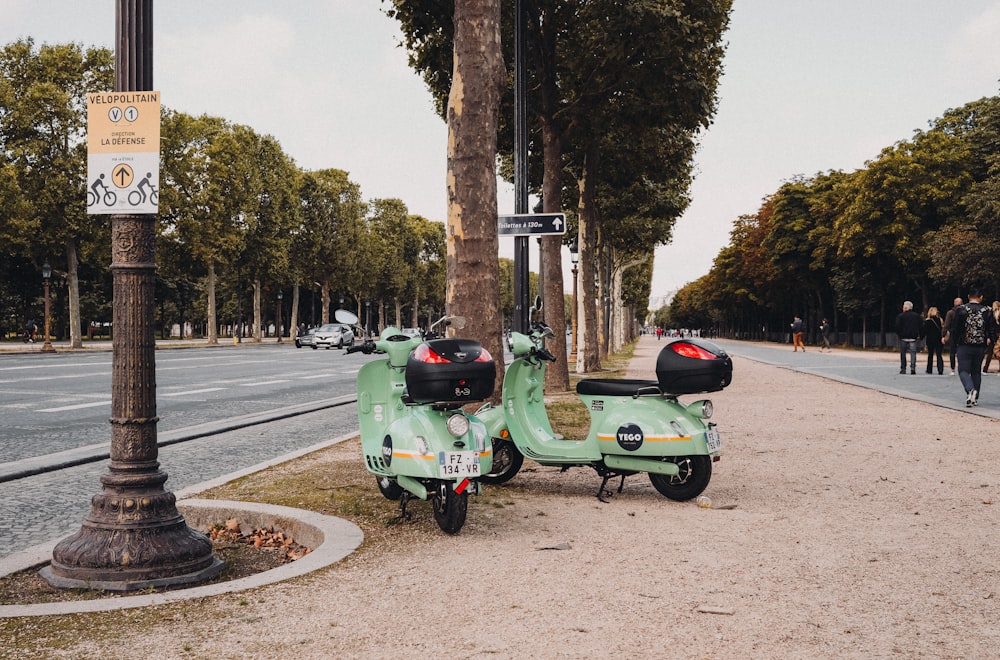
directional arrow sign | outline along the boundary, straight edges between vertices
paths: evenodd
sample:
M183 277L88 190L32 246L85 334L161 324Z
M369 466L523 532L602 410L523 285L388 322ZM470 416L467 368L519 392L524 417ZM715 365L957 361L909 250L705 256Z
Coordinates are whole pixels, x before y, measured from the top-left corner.
M566 227L565 214L524 214L500 215L498 219L498 234L518 236L531 235L562 235L566 233Z

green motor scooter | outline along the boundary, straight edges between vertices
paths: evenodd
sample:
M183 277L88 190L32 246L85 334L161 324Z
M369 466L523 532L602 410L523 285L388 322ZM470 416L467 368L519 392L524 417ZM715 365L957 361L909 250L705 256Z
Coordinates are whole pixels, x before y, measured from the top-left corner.
M612 494L607 485L611 479L621 478L617 489L620 494L627 476L646 472L655 489L670 500L687 501L703 493L711 478L713 461L719 461L722 443L715 423L709 421L714 410L710 400L704 399L685 405L679 402L678 395L722 390L732 380L732 361L725 351L711 342L694 338L677 340L665 346L658 357L656 380L614 379L586 379L579 382L576 389L589 414L591 423L587 438L567 441L553 432L542 397L546 363L557 359L543 347L544 338L554 336L546 324L534 322L529 335L513 332L509 344L515 358L505 375L501 407L486 405L475 413L486 425L493 440L493 466L481 479L490 484L501 484L516 476L526 457L542 465L559 467L564 471L577 466L591 467L603 478L597 496L603 501Z
M492 450L489 436L483 422L462 410L463 405L485 399L492 393L495 381L495 365L489 352L472 339L437 338L437 329L465 327L464 317L445 316L434 324L426 336L408 336L395 327L387 327L376 341L366 340L347 349L346 353L382 353L386 357L366 363L359 371L357 379L359 418L362 450L366 468L374 475L381 492L387 499L401 501L401 518L407 518L406 506L411 499L432 500L435 522L448 534L458 534L466 519L469 493L477 494L481 491L480 476L492 470Z

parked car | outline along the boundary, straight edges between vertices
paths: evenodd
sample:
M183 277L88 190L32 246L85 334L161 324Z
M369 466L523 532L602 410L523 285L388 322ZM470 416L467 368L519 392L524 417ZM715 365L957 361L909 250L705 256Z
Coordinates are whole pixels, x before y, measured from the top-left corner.
M315 349L315 334L316 328L310 328L300 335L296 335L295 344L296 348L300 348L304 346L311 346Z
M315 338L312 348L317 349L321 347L328 349L332 347L341 348L347 347L353 345L354 341L354 333L350 326L338 323L332 323L323 325L316 329L314 334Z
M401 333L409 337L415 337L421 335L421 330L418 328L402 328Z

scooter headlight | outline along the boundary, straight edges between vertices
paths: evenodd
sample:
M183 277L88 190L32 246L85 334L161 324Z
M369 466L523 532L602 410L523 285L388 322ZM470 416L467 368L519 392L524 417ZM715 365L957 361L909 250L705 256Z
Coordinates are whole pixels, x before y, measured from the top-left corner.
M465 436L468 432L470 428L470 423L468 418L464 415L459 413L449 417L446 423L447 429L454 437L459 438Z
M687 406L686 409L690 414L703 419L708 419L712 417L714 410L714 406L710 400L699 400Z

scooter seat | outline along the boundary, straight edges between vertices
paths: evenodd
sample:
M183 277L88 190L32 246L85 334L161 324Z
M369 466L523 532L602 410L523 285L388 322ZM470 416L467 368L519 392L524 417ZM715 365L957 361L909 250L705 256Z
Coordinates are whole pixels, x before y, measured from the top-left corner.
M658 381L654 380L624 379L585 379L578 382L576 388L577 393L583 395L626 396L632 396L660 394Z

